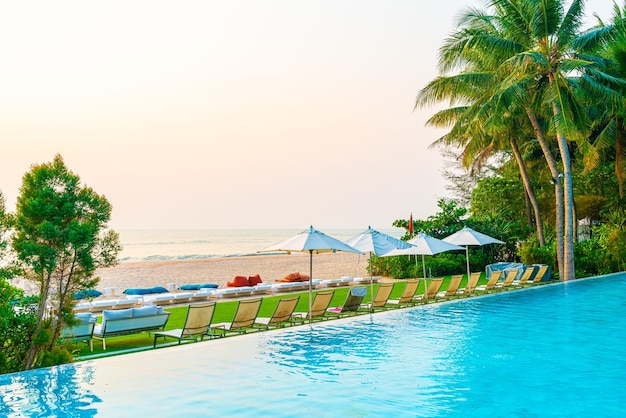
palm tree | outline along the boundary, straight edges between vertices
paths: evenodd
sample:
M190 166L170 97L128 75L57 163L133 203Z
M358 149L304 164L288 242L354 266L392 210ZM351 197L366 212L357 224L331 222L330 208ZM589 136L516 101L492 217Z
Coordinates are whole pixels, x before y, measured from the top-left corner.
M602 37L580 31L583 14L583 0L574 0L566 11L562 0L492 0L489 6L494 14L488 14L473 8L461 18L461 28L444 46L440 61L443 70L459 67L472 70L477 56L484 68L489 70L491 75L497 74L497 90L487 102L495 115L510 112L512 108L524 109L529 119L544 153L555 184L557 222L557 255L562 280L574 279L574 211L570 141L575 141L578 149L589 163L596 161L598 154L587 140L588 119L576 93L578 79L574 77L593 69L597 74L599 70L594 60L581 58L579 54L582 44L589 50L602 41ZM543 117L549 122L549 131L554 132L559 151L562 168L561 174L551 153L546 131L541 123ZM471 102L476 97L457 95Z

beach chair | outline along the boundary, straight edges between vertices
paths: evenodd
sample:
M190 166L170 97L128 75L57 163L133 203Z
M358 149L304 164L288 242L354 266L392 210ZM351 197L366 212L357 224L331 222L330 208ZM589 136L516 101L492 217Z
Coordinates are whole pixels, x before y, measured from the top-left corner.
M417 279L410 279L406 281L406 285L400 298L398 299L392 299L387 301L387 305L394 305L393 308L399 308L405 305L410 305L414 303L414 297L417 290L419 286L420 281Z
M522 276L519 280L514 280L512 284L514 286L524 286L528 281L534 272L536 267L532 266L528 266L524 271L523 275Z
M214 336L211 330L210 326L215 310L216 302L207 302L209 303L190 305L189 304L187 314L183 328L163 331L154 332L154 337L153 348L156 347L157 338L162 337L165 341L169 338L177 339L179 344L184 340L189 340L195 342L199 339L202 341L205 337L211 338Z
M530 283L534 285L538 284L542 284L541 283L548 270L548 265L541 265L536 275Z
M478 286L476 287L475 292L480 294L489 293L494 290L496 285L500 279L502 275L502 270L495 270L497 271L493 271L486 285Z
M474 272L469 275L471 276L470 277L468 283L466 287L462 288L457 291L457 295L467 297L471 296L471 295L475 290L479 281L481 273L479 272Z
M254 327L267 330L273 327L276 328L283 327L287 325L292 325L291 317L300 298L300 296L296 296L279 299L278 303L271 317L262 317L256 318L253 324Z
M444 279L442 278L436 278L432 279L425 293L425 294L413 297L413 302L423 303L427 303L436 301L436 296L440 289L443 283Z
M508 271L508 272L503 283L499 283L495 285L496 289L502 290L506 290L510 287L518 273L518 269L512 269Z
M370 311L381 310L387 310L387 303L394 286L394 283L381 283L378 288L375 296L372 302L368 304L361 304L360 308L365 309Z
M225 335L228 333L234 333L245 334L248 330L253 329L252 325L253 325L261 305L262 298L253 298L239 301L237 307L233 321L230 323L220 323L209 326L213 330L218 331Z
M443 291L437 292L434 299L441 298L449 298L456 295L463 277L463 275L453 275L449 283L447 290Z
M328 308L327 311L330 315L333 315L341 317L348 315L356 315L361 304L363 300L367 293L367 287L354 287L351 288L347 297L342 307L336 307Z
M311 304L311 321L319 321L327 319L326 314L329 306L334 294L334 290L325 290L315 293L313 300ZM303 323L309 319L308 312L296 312L291 315L291 320L294 322L298 322Z

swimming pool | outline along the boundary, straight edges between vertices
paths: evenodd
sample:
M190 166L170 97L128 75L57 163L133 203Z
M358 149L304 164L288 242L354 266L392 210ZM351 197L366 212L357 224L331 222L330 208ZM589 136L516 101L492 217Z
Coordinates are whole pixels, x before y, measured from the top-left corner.
M460 301L402 310L350 319L115 357L9 375L0 376L0 416L181 416L198 415L299 417L458 416L621 416L626 394L626 343L621 335L626 327L626 273Z

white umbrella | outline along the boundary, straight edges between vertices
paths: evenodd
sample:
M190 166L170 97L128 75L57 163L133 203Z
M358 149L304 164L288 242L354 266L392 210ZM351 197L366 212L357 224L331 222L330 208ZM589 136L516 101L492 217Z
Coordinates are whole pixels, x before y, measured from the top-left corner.
M346 241L347 244L363 252L369 252L370 260L370 289L372 296L372 301L374 297L373 288L372 255L382 256L394 250L401 249L407 249L413 246L406 242L375 230L368 226L368 228L363 232L352 237Z
M364 254L360 251L350 246L339 240L329 236L311 227L294 236L259 251L264 252L285 251L289 253L293 251L300 252L309 252L310 256L309 293L309 321L311 321L312 285L313 274L312 273L312 260L313 253L343 251Z
M465 226L463 229L443 239L443 241L453 244L465 246L466 251L467 273L468 281L470 276L469 255L468 245L478 245L480 246L488 244L505 244L504 242L476 231Z
M422 232L415 237L406 242L412 244L411 248L394 250L385 254L385 256L404 255L422 255L423 273L426 280L425 255L434 255L443 252L455 250L463 250L463 247L443 241L428 235Z

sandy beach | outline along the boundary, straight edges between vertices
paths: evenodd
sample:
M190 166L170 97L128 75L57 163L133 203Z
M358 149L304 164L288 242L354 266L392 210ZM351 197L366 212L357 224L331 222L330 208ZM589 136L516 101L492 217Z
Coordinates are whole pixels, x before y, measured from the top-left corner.
M200 283L216 283L222 288L237 275L251 276L258 273L264 282L271 283L293 272L309 273L309 254L293 253L289 255L269 255L183 260L149 261L123 262L113 267L97 270L96 275L101 278L98 289L102 291L106 288L117 288L120 292L128 288L164 286L170 283L177 283L178 285ZM368 256L349 253L323 253L313 255L313 277L321 280L336 278L346 275L357 277L367 276Z

